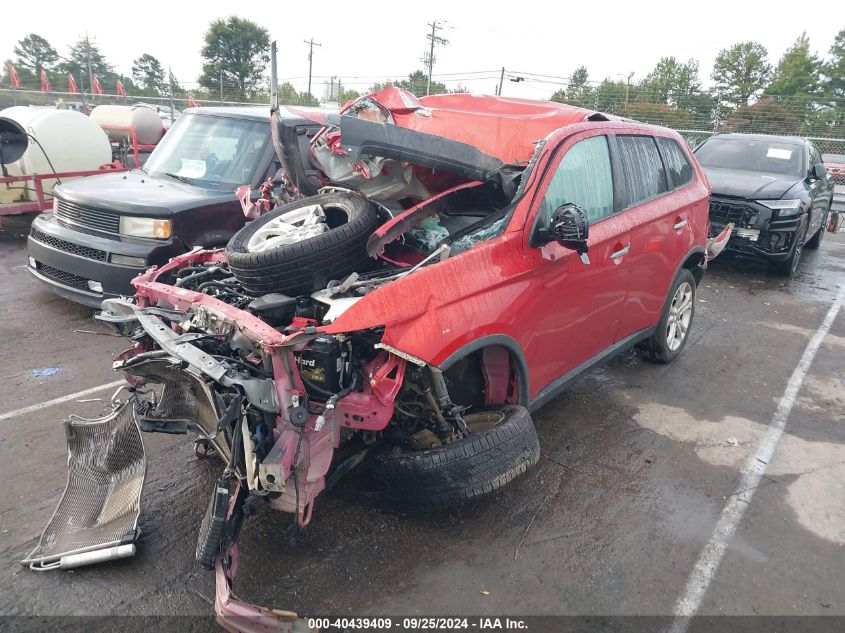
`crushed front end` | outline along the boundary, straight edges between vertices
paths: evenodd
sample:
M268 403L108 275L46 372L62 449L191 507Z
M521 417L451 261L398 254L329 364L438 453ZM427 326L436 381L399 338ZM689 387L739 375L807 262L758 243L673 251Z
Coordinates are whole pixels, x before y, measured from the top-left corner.
M743 255L761 257L773 261L786 259L790 254L802 217L796 210L786 209L771 209L760 202L713 194L709 206L710 230L711 236L718 235L729 223L734 225L727 251Z

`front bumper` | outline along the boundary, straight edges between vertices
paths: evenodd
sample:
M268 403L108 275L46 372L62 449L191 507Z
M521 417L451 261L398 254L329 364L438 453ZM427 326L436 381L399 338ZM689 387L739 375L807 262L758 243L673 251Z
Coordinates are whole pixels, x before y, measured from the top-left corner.
M33 222L27 240L27 249L30 260L28 271L44 283L55 293L70 300L98 308L104 298L135 294L130 282L150 265L158 264L185 250L172 240L152 244L145 240L125 240L116 235L112 238L78 231L55 221L50 213L39 215ZM121 265L110 262L113 255L143 258L148 266L138 267Z
M782 261L790 256L798 231L806 221L806 214L783 218L779 218L774 211L765 206L752 201L721 198L713 195L710 206L710 236L716 235L724 229L727 224L731 222L735 225L725 251L737 254L762 258L768 261Z

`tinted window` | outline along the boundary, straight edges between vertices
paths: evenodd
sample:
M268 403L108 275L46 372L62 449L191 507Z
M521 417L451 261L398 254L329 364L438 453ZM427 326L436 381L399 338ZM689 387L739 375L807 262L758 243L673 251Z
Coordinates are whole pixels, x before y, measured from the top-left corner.
M692 181L693 169L686 156L675 140L664 138L658 138L656 139L661 151L667 171L671 180L672 187L676 188Z
M703 166L744 171L760 172L801 177L805 172L802 155L805 151L803 146L795 143L758 139L713 137L702 144L695 152L696 157Z
M666 173L654 139L648 136L621 135L617 138L622 168L627 190L627 207L645 200L651 199L668 190Z
M557 208L567 203L576 204L584 211L591 224L612 214L614 207L610 156L606 136L597 136L578 142L569 149L561 161L551 181L541 204L540 212L546 223Z

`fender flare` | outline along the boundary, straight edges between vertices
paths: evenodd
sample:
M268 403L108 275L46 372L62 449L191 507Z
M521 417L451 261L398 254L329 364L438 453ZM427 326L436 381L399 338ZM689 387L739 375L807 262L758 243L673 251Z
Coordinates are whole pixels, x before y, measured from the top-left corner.
M704 262L704 267L702 267L702 271L706 268L707 260L707 252L704 246L697 245L692 248L686 253L681 262L676 269L675 273L672 278L673 281L677 276L680 270L687 267L686 264L692 257L696 255L700 256ZM701 280L697 278L697 284Z
M517 341L508 335L500 334L490 334L470 341L450 354L439 366L441 370L445 371L459 361L473 353L486 347L495 346L500 346L507 349L515 363L519 374L519 404L527 407L530 397L530 378L528 370L528 365L521 347Z

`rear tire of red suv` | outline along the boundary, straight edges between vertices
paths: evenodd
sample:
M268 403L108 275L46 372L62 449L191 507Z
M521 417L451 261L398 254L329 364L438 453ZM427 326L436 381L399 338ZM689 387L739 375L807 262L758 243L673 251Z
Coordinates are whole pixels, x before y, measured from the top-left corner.
M670 288L662 314L656 330L652 336L637 345L637 350L644 359L657 363L668 364L680 355L687 342L695 312L696 281L691 271L685 268L679 272Z
M497 414L501 417L494 423L457 441L436 448L414 451L393 447L374 457L371 466L377 481L391 499L406 508L418 510L434 510L452 507L499 489L536 464L540 455L539 441L529 412L523 406L507 405L499 409L484 413Z

